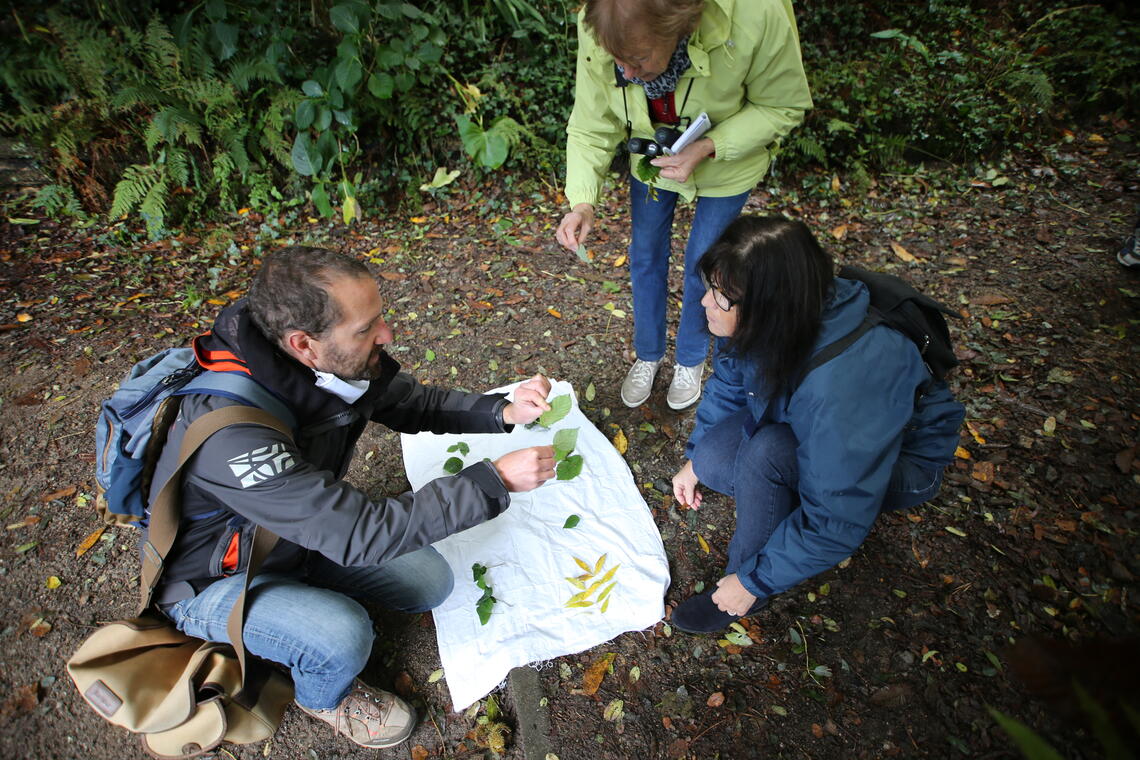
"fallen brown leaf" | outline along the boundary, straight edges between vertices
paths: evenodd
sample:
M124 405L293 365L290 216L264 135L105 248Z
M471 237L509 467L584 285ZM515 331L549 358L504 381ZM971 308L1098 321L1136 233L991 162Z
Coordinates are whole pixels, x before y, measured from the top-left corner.
M85 538L76 548L76 557L81 557L95 545L101 537L105 531L105 527L100 527Z
M709 696L706 702L707 706L712 707L718 707L724 704L725 698L723 692L718 691Z
M916 261L915 256L909 252L900 244L894 241L890 241L889 246L898 258L908 263Z
M74 494L78 490L75 485L40 496L40 502L46 502L66 498Z
M428 750L421 745L415 745L411 750L411 760L425 760L429 755Z
M587 695L592 695L596 693L610 667L615 656L615 653L607 653L593 662L587 669L583 677L582 686L582 692Z

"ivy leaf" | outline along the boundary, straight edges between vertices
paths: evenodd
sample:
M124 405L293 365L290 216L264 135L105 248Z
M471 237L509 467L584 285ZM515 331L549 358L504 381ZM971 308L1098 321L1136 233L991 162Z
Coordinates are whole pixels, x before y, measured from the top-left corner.
M567 457L558 464L556 471L556 480L569 480L575 478L581 473L583 466L583 457L580 455L573 455Z
M458 452L462 456L467 456L470 452L469 445L461 441L454 444L447 449L447 453Z
M550 399L551 409L545 412L536 420L536 424L548 428L565 417L569 412L572 406L571 398L569 394L564 394Z
M580 517L576 514L571 514L566 520L563 526L563 529L570 529L574 528L578 525L580 521Z
M443 468L445 472L451 475L454 475L460 472L463 468L463 460L458 457L451 457L445 461Z
M579 430L578 428L571 428L569 429L563 429L556 432L553 441L554 457L556 462L560 462L566 458L575 448Z

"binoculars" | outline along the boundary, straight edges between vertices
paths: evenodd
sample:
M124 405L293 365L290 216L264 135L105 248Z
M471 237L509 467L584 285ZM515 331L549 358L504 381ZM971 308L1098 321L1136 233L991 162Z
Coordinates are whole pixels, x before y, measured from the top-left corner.
M681 135L681 130L662 125L656 129L653 139L633 137L628 140L626 148L631 153L642 154L651 158L666 155L666 149L671 147Z

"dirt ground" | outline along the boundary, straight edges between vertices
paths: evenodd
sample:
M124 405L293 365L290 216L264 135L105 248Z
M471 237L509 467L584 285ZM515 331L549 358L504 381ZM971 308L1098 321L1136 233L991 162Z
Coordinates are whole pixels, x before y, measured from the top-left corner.
M1102 682L1096 695L1109 707L1131 663L1102 641L1138 636L1140 461L1137 336L1140 331L1140 276L1113 260L1140 199L1139 154L1132 125L1106 123L1041 154L1016 156L977 175L929 168L910 176L880 176L865 194L828 175L783 180L754 192L747 211L784 213L805 219L841 261L902 274L964 314L954 331L961 363L951 383L969 410L958 456L937 499L910 514L886 514L851 560L776 599L767 611L747 622L750 647L674 632L666 622L541 667L553 749L559 758L1006 758L1018 755L986 709L991 706L1030 725L1070 758L1100 757L1100 744L1012 675L1010 645L1031 635L1080 642L1083 649L1054 660L1030 653L1022 661L1065 702L1072 670ZM3 514L0 694L0 757L110 760L143 755L134 738L95 717L68 680L62 663L94 625L130 614L138 586L133 530L109 529L76 556L99 523L92 509L93 424L98 404L135 360L200 333L220 305L241 293L260 253L284 242L315 242L370 260L394 309L395 357L424 380L476 390L541 372L598 390L583 411L608 436L620 428L630 441L627 459L662 532L673 574L669 606L719 578L734 520L729 500L710 494L699 513L681 510L666 496L694 415L664 406L665 371L650 404L630 411L616 393L630 358L631 304L624 255L628 229L617 195L601 217L589 265L555 248L552 231L560 207L551 193L498 186L456 188L410 213L380 217L350 230L288 210L272 220L248 213L218 227L150 243L129 226L78 228L37 220L13 204L0 224L0 490ZM272 741L218 753L235 758L488 757L476 714L450 714L446 679L428 683L439 664L431 618L378 613L379 644L365 677L408 696L423 720L407 745L367 754L292 708ZM374 494L405 489L396 436L376 429L365 436L351 479ZM580 693L590 664L612 652L612 667L594 696ZM508 728L515 718L509 692L498 693ZM509 733L505 758L524 756Z

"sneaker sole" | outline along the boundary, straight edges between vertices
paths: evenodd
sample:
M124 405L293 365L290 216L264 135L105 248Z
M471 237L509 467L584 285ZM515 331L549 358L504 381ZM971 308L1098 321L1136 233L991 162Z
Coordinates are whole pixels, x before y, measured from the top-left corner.
M638 407L643 404L649 399L649 395L647 395L639 401L633 402L629 401L623 393L619 395L624 405L630 408L634 408Z
M693 405L699 400L701 394L699 391L693 398L680 404L677 404L670 400L667 400L667 403L670 408L676 411L683 410Z

